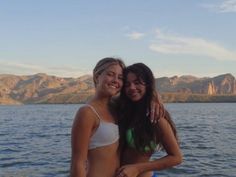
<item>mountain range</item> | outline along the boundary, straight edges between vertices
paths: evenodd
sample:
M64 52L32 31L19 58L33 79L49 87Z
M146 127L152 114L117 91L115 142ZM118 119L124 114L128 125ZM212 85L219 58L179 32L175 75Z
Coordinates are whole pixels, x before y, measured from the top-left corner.
M94 93L94 88L92 76L87 75L77 78L67 78L52 76L42 73L33 75L21 76L4 74L0 74L0 104L26 104L49 103L58 103L62 104L77 103L82 103L89 99ZM164 102L226 102L236 102L236 78L231 74L224 74L212 78L208 77L199 78L194 76L180 76L156 78L156 86L161 95Z

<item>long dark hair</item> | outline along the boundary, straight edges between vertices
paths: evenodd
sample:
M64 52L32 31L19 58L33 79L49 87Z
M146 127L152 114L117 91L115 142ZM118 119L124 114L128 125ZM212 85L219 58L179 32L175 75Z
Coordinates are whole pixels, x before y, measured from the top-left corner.
M174 124L170 117L169 113L165 110L163 105L157 95L155 83L155 79L152 72L149 67L142 63L136 63L125 68L124 73L124 85L121 91L120 97L121 105L121 113L119 122L120 132L120 144L122 148L126 146L125 135L126 137L126 131L130 128L132 128L134 132L134 141L136 149L144 149L145 145L152 149L150 143L152 140L157 144L161 144L161 133L160 133L157 125L151 123L148 113L150 110L151 105L150 105L152 101L155 101L162 106L160 106L161 110L164 116L170 124L173 131L176 137L177 137L176 129ZM140 83L144 83L146 87L146 92L142 99L136 102L131 101L126 95L125 90L125 85L128 73L134 73Z

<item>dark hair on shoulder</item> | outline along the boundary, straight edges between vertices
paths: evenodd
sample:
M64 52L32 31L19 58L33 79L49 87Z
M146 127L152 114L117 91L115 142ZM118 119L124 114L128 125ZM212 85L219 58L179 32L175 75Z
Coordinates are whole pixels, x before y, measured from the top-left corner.
M147 111L149 111L151 107L151 101L157 101L160 105L161 110L164 114L165 119L168 121L177 139L177 134L175 126L168 112L164 107L157 94L156 88L156 84L154 76L150 68L142 63L136 63L125 68L124 73L124 85L125 85L128 73L132 73L136 75L139 82L145 84L146 88L146 92L144 96L140 101L134 102L129 99L126 95L125 90L125 86L122 88L120 96L121 106L121 113L119 122L120 132L121 137L120 142L121 146L126 146L125 138L127 129L132 128L134 132L135 137L134 138L135 146L138 147L143 148L146 146L150 146L150 142L153 141L157 144L161 144L161 135L157 126L151 123L150 119L147 115Z

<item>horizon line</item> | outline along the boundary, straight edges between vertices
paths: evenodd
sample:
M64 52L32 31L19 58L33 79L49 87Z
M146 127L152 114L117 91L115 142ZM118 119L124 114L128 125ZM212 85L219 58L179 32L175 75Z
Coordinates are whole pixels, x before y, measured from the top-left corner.
M62 76L54 74L45 73L41 72L37 72L39 73L31 74L16 74L4 73L0 73L0 76L3 75L21 76L26 76L41 75L39 74L44 75L57 77L64 78L78 78L87 76L91 76L92 78L92 74L86 74L86 73L82 75L76 77L74 76ZM208 78L217 77L223 75L232 75L235 79L236 77L232 73L228 72L227 73L223 73L212 76L198 76L191 74L176 75L168 76L155 77L155 74L154 77L157 78L161 78L166 77L170 78L175 77L182 77L186 76L200 78Z

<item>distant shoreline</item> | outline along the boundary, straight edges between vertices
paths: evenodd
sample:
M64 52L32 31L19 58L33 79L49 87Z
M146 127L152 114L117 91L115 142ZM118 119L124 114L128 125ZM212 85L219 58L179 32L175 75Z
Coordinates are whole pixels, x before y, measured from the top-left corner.
M217 94L213 95L203 94L191 94L173 93L162 93L161 95L162 101L166 103L232 103L236 102L236 94Z
M85 76L77 78L62 78L48 75L43 73L41 73L34 75L24 76L0 75L0 105L8 105L31 104L74 104L83 103L90 99L95 93L93 80L92 76L85 75ZM168 77L156 78L155 82L158 93L159 92L164 103L201 103L236 102L236 79L232 74L228 73L211 78L198 78L194 76L182 76L180 77L176 76L169 78Z
M236 94L218 94L214 95L202 94L193 94L173 93L161 93L161 100L165 103L236 103ZM0 102L0 105L28 105L47 104L83 104L87 102L85 101L89 99L88 98L81 101L77 100L79 101L74 100L71 102L72 101L68 101L57 99L50 102L47 101L37 102L35 99L34 102L14 102L6 103Z

